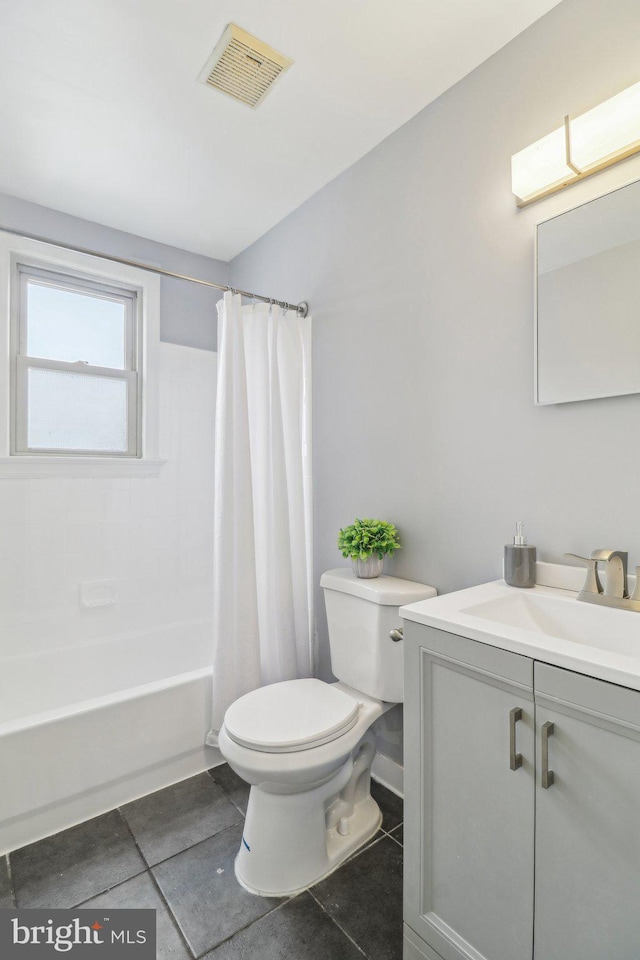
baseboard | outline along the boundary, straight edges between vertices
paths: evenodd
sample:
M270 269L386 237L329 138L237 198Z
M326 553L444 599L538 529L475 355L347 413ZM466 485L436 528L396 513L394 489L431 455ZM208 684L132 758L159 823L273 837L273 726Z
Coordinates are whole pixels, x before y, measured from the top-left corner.
M403 777L404 767L384 754L377 752L374 758L371 771L372 778L403 799Z
M403 954L403 960L442 960L442 958L411 929L404 923Z

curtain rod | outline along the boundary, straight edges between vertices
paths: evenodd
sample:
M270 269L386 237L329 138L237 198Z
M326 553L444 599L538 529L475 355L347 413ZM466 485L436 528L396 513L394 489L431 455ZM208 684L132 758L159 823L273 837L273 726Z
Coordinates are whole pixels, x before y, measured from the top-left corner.
M102 253L88 248L81 247L33 234L23 232L0 225L0 231L35 241L52 245L68 250L96 257L113 262L142 269L153 273L178 279L217 289L225 292L229 291L251 299L258 300L296 311L304 318L308 315L308 304L304 301L297 305L241 290L237 288L181 274L158 267L115 255Z

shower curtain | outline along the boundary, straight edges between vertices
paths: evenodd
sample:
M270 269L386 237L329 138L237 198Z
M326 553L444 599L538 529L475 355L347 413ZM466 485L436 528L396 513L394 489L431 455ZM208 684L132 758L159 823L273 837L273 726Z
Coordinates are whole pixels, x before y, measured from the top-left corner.
M241 695L264 684L311 675L313 663L313 639L311 539L311 319L271 304L255 303L243 306L240 295L227 292L218 304L218 376L215 431L213 634L213 716L207 743L215 746L226 708Z

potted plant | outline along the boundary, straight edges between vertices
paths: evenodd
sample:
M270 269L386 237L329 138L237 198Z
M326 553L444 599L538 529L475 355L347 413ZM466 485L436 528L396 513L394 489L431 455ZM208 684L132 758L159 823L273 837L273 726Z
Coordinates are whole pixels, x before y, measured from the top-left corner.
M356 519L352 524L339 531L338 540L338 546L343 556L351 558L354 571L359 578L371 578L380 576L382 572L385 554L393 555L394 551L401 547L398 532L393 524L385 521L374 519Z

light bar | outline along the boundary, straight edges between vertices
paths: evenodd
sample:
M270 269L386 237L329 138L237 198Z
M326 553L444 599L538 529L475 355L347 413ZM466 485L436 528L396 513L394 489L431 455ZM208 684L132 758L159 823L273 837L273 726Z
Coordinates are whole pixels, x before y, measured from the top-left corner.
M518 153L512 156L512 189L520 208L562 189L640 151L640 82L575 119L565 118L564 125Z

